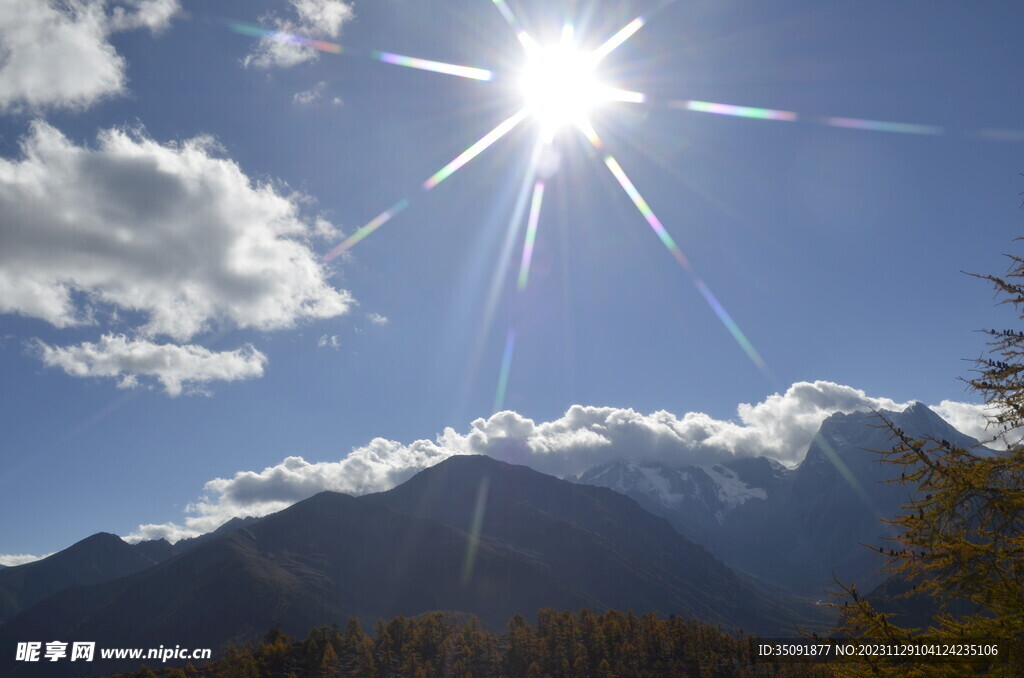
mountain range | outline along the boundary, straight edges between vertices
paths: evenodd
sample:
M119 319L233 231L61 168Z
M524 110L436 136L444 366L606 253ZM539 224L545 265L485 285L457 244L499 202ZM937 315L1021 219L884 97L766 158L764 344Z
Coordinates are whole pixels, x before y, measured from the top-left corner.
M112 534L98 533L40 561L0 570L0 647L30 640L93 640L100 647L212 647L255 640L275 625L300 638L310 627L356 618L371 626L378 620L439 610L472 615L497 632L517 613L531 619L539 608L621 610L693 617L725 628L781 637L828 626L827 608L811 604L835 575L866 590L885 579L877 546L889 535L879 517L894 515L909 496L870 450L891 447L889 433L873 413L834 414L823 422L799 467L787 468L767 458L737 458L721 464L698 467L619 461L597 466L568 481L482 456L454 456L388 491L356 497L326 491L264 518L233 519L211 534L171 544L163 540L129 544ZM966 447L975 444L922 404L884 416L911 436L931 435ZM10 656L0 658L0 674L26 670L26 665L6 665ZM56 675L69 675L67 663L57 666Z
M899 468L879 462L874 450L891 449L894 440L877 413L834 413L823 422L800 465L791 469L765 457L740 458L712 466L676 466L617 461L591 468L578 476L577 482L607 487L633 498L646 509L669 520L676 529L741 572L803 596L826 598L825 590L835 576L846 582L855 581L866 591L887 577L881 569L884 559L877 547L891 548L894 534L879 518L895 516L911 496L898 482ZM913 438L928 435L968 448L979 442L959 432L922 403L916 403L901 412L878 413Z
M0 569L0 624L19 612L69 587L96 584L127 576L149 568L177 554L182 553L201 543L232 531L256 520L234 518L210 533L193 538L181 540L172 545L164 539L144 541L130 545L114 534L98 533L90 536L61 551L40 560L18 566Z
M276 624L296 636L319 624L340 623L353 616L370 625L380 619L444 609L472 614L497 631L516 613L532 618L538 609L629 609L698 618L730 628L777 635L797 623L810 624L809 611L759 591L702 548L627 497L607 489L576 484L485 457L459 456L445 461L387 492L358 498L325 491L279 512L211 535L173 554L151 543L130 546L112 535L96 535L38 563L29 572L48 572L61 562L86 562L77 555L88 553L104 567L67 570L72 585L37 602L40 589L20 590L16 600L30 604L0 626L0 647L11 647L24 640L93 640L100 647L213 647L254 640ZM162 549L166 558L147 567L141 562L146 551ZM89 581L82 571L111 578L103 582ZM40 668L24 664L6 667L12 671ZM59 666L65 676L70 664Z

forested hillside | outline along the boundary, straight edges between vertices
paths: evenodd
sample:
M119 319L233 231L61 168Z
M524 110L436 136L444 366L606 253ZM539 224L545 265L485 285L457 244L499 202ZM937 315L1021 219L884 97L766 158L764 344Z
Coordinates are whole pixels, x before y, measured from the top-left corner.
M771 664L754 661L755 639L733 637L714 627L676 617L661 620L651 613L640 617L614 610L595 615L585 609L577 613L540 610L535 628L518 615L511 619L504 635L491 634L473 619L455 618L436 613L416 618L397 617L388 622L379 622L371 636L352 618L344 628L320 627L313 629L303 641L296 641L275 628L255 647L229 648L224 657L205 666L177 668L144 667L116 678L190 678L197 675L210 678L373 677L398 676L414 678L594 677L607 678L614 676L641 678L658 676L758 678L775 677L827 678L832 675L827 667L809 664Z

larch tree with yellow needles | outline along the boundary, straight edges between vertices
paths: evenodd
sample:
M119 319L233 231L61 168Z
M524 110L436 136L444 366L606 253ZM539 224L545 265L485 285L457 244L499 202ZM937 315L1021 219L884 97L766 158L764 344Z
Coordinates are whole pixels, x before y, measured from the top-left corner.
M998 653L963 663L938 662L935 658L887 657L834 666L840 676L1021 676L1024 669L1024 331L1020 329L984 329L988 342L987 353L977 359L970 378L965 379L969 389L984 396L991 437L976 448L966 449L943 439L910 437L892 423L882 420L892 433L894 448L878 452L882 462L898 466L901 477L893 479L913 490L903 512L887 522L898 527L901 536L889 554L888 571L907 588L899 596L925 603L933 619L923 628L904 627L890 609L892 601L867 601L854 585L840 584L840 634L895 645L911 640L932 639L938 646L959 645L968 652L990 652L994 644ZM1024 321L1024 258L1010 255L1011 265L1006 276L974 275L993 284L998 296Z

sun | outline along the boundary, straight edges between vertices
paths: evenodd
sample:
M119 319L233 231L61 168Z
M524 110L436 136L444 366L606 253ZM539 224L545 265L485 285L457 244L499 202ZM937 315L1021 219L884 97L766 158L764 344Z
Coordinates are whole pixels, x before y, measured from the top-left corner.
M579 50L564 41L560 44L547 47L535 47L528 51L526 63L522 71L519 83L526 111L540 123L542 132L548 136L567 126L576 126L587 123L591 112L600 105L612 99L609 88L599 81L595 69L598 61L592 52Z
M547 179L552 174L543 168L543 160L556 134L567 128L577 128L672 256L676 259L715 314L755 365L770 377L765 362L703 280L605 144L592 123L599 109L614 103L645 104L648 100L645 94L608 85L598 74L603 61L647 23L643 16L636 17L596 47L588 50L577 47L572 23L563 24L560 42L541 45L525 30L505 0L491 0L525 50L525 59L517 79L496 78L518 88L522 106L421 183L422 192L431 191L529 118L537 123L539 136L515 202L501 260L496 267L483 323L489 327L501 281L509 267L512 238L525 220L525 232L517 285L519 292L527 290ZM480 81L493 81L495 75L491 70L383 52L371 52L372 58L386 63ZM324 264L341 255L407 208L412 198L405 197L375 217L321 257ZM668 101L669 105L703 112L782 120L796 120L794 113L697 101ZM245 25L236 25L234 29L250 35L341 53L341 46ZM493 411L502 410L517 333L509 327Z

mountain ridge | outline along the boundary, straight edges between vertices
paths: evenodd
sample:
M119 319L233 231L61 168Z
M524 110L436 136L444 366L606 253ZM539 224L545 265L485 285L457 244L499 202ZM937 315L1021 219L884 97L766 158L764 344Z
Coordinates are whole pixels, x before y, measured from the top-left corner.
M881 558L860 543L873 544L895 535L878 518L891 517L910 496L909 490L885 481L898 478L896 470L878 464L875 456L866 450L892 447L891 432L881 421L880 414L913 437L929 434L961 446L978 446L978 441L959 432L924 404L917 401L902 411L835 413L823 420L801 463L791 470L773 462L758 462L756 458L738 458L710 467L631 464L642 469L622 473L611 484L607 464L583 471L577 482L605 484L636 499L651 511L669 520L678 531L704 546L735 569L802 595L821 597L834 572L844 580L859 580L867 588L882 583ZM678 492L670 501L652 490L651 476L659 476ZM712 472L716 466L732 473L727 486ZM617 462L620 472L630 468L628 464ZM690 479L689 485L676 481L684 475ZM733 502L722 500L732 490Z
M386 494L358 498L324 491L286 509L209 539L148 569L99 584L72 586L22 611L0 626L0 645L30 638L93 638L99 646L154 647L159 644L217 648L230 641L240 643L256 639L277 623L292 634L304 634L310 627L357 618L364 622L447 609L473 615L494 629L518 613L531 619L540 608L600 610L618 608L697 617L732 628L775 632L809 615L750 587L704 549L685 540L667 522L644 511L635 501L606 489L578 485L487 458L455 457L427 470ZM473 518L479 503L491 517ZM406 513L387 506L406 502Z

